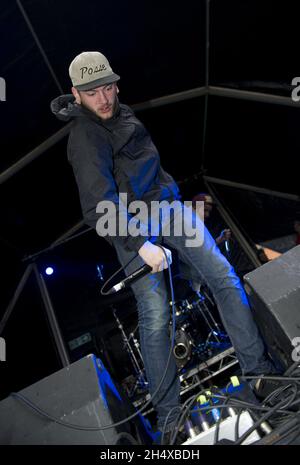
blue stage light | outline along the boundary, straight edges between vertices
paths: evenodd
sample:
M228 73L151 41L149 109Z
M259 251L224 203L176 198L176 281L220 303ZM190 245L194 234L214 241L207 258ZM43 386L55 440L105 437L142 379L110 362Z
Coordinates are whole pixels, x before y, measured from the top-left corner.
M46 274L50 276L51 275L53 274L54 270L52 267L47 267L45 271Z

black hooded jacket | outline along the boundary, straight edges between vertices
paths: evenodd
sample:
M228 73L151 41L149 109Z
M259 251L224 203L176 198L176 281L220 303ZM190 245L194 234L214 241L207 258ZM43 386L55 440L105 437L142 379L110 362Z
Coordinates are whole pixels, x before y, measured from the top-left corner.
M108 120L102 120L93 113L84 107L76 104L72 94L60 96L51 102L51 109L57 118L66 122L73 120L68 142L68 159L72 166L78 187L82 211L85 223L94 228L101 214L96 212L96 207L100 201L112 201L116 205L117 225L121 213L119 207L119 193L127 193L128 203L137 200L143 200L149 205L152 200L174 200L180 198L179 190L173 178L162 169L158 151L153 143L149 134L141 122L135 117L133 112L128 106L118 103L114 116ZM119 234L118 228L116 236L105 236L112 245L117 240L128 250L137 251L149 237L140 235L136 237ZM132 219L132 214L126 214L126 222Z

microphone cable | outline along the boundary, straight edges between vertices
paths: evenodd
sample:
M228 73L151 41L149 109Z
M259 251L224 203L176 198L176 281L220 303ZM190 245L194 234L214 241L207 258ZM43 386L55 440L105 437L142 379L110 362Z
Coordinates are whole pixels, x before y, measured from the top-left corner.
M109 292L111 291L104 291L104 289L108 284L108 283L112 281L112 279L116 276L122 271L126 269L131 262L139 256L138 253L133 257L123 266L122 266L117 270L113 274L113 275L108 278L102 286L100 291L102 296L113 295Z

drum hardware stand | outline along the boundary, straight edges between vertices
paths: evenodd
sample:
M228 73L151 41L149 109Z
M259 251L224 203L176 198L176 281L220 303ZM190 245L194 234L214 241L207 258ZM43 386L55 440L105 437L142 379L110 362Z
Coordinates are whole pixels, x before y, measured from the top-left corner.
M130 339L132 339L133 344L142 362L142 356L140 351L139 344L138 340L134 336L134 332L130 334L129 339L124 330L124 328L116 313L115 308L112 308L114 317L117 323L119 329L122 335L123 342L125 346L130 358L135 371L137 380L130 395L132 396L135 392L138 387L144 388L148 386L148 384L143 373L143 371L139 364L138 360L130 343Z
M215 339L217 343L221 343L221 341L218 336L221 332L221 328L220 327L214 318L212 314L204 301L204 298L199 291L195 291L199 299L194 305L198 308L204 319L210 331L206 341L207 343L212 335ZM206 313L209 315L211 322L210 322Z
M208 293L205 289L204 287L203 291L201 288L201 292L203 293L204 297L205 298L209 301L212 306L216 305L215 304L213 300L211 298ZM199 290L198 292L200 293Z
M135 330L134 332L130 333L128 340L129 342L131 338L133 343L133 344L141 360L143 360L142 357L142 355L140 349L140 345L137 338L135 338L134 334ZM138 363L138 362L136 362L136 363L139 368Z

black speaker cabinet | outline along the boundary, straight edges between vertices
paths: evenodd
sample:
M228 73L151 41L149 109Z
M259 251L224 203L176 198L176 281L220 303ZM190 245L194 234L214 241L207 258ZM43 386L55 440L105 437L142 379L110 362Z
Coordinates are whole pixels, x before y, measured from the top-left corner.
M271 355L281 364L283 368L287 368L296 361L297 352L295 348L300 342L300 246L297 246L276 259L267 263L244 276L245 287L257 323Z
M74 425L68 427L57 423L41 414L31 406L27 405L19 398L11 395L0 402L0 444L69 445L97 445L130 444L134 443L147 444L151 443L151 435L148 425L141 416L118 426L113 426L113 424L126 418L135 411L131 404L126 398L124 393L117 389L110 376L100 360L93 355L89 355L17 393L23 396L39 409L65 423ZM100 428L107 425L112 425L109 429L88 430L84 428Z

